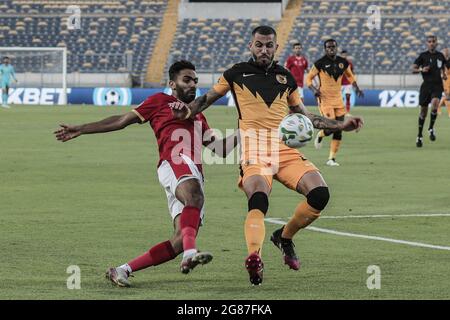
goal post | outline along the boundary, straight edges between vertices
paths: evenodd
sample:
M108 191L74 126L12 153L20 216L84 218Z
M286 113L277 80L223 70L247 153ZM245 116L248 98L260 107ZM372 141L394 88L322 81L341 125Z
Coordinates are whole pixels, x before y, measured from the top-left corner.
M61 100L63 105L67 104L67 47L0 47L0 57L9 56L11 65L14 67L16 74L24 74L20 82L20 86L45 88L46 87L53 87L61 89Z

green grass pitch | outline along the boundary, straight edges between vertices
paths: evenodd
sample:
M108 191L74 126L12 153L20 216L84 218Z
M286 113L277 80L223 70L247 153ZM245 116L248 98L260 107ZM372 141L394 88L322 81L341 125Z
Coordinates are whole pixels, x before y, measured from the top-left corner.
M200 232L198 242L200 249L211 251L214 256L212 263L197 269L187 276L179 272L180 257L168 263L138 272L132 280L133 287L128 289L115 288L103 278L107 267L121 264L149 249L153 245L168 238L172 230L165 195L157 180L156 167L158 156L154 135L148 125L135 125L114 133L85 136L63 144L56 141L52 133L60 123L74 124L95 121L111 115L126 112L130 108L77 106L63 107L36 107L14 106L10 110L0 109L0 299L450 299L450 251L426 247L303 230L295 238L296 248L303 264L300 272L289 270L282 262L281 254L269 241L270 233L279 226L266 222L266 239L264 248L265 276L263 286L251 287L243 264L246 253L243 228L247 205L244 195L236 186L238 168L236 164L206 165L204 169L206 180L206 221ZM366 124L360 133L345 133L338 157L341 167L326 167L329 139L321 150L315 150L311 143L302 150L321 170L330 188L332 198L321 219L312 224L317 228L369 236L374 236L446 247L450 246L450 216L422 216L400 217L407 214L450 214L450 121L444 113L437 119L437 141L433 143L425 136L423 149L415 148L418 109L403 109L363 108L352 109L352 114L364 116ZM271 196L268 217L286 221L302 197L275 182ZM218 107L206 111L211 126L222 129L236 127L236 112L234 108ZM68 290L66 283L69 275L66 270L69 265L78 265L81 271L81 289ZM366 285L368 277L367 266L378 265L381 271L381 289L369 290ZM362 218L330 219L325 217L356 216L363 215L390 215L384 218Z

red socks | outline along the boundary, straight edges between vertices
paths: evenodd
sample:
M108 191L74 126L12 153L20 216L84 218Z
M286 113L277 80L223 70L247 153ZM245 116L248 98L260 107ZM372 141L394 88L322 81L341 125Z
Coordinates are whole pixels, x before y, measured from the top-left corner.
M128 262L131 272L134 272L151 266L155 266L173 259L177 256L169 240L156 245L142 255ZM196 250L196 239L197 231L200 221L200 208L185 206L180 216L180 224L183 240L183 247L184 251L192 249Z
M128 262L128 264L133 272L152 266L155 266L173 259L177 256L175 253L170 241L166 241L158 244L153 247L147 252L140 256Z
M199 226L200 220L200 209L195 207L189 206L185 206L180 216L180 225L183 241L183 250L186 251L192 249L196 249L196 240L197 230Z

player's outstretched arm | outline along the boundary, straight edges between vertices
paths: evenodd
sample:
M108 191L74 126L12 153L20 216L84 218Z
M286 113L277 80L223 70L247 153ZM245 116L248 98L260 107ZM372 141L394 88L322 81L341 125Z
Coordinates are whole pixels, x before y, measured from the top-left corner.
M310 113L301 102L298 106L290 106L290 110L296 113L300 113L308 117L312 122L314 127L318 129L326 129L332 131L351 131L355 130L357 132L361 129L364 123L362 118L357 116L347 117L344 121L340 121L331 119L311 113Z
M214 89L210 89L207 93L197 98L188 105L181 102L169 104L173 111L174 116L179 119L183 120L194 117L197 114L203 111L216 101L224 95L217 93Z
M81 135L86 134L101 133L114 131L122 129L133 123L139 123L141 122L139 118L134 112L129 112L122 115L117 115L109 117L97 122L90 123L79 125L72 125L60 124L61 129L54 131L56 139L63 142L76 138Z
M217 140L215 136L212 134L208 140L204 142L204 146L210 149L219 156L225 158L229 155L234 148L238 145L239 141L239 130L236 130L234 133L223 139L219 140Z

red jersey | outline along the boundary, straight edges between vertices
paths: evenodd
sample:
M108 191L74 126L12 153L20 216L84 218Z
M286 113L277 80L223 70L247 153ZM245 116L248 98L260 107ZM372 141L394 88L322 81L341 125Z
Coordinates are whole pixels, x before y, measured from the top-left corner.
M353 83L350 83L350 82L345 75L345 73L342 78L341 84L344 85L350 85ZM352 71L353 74L353 65L351 61L349 60L347 60L349 63L350 70Z
M290 56L289 56L285 64L285 66L291 73L295 79L298 87L299 87L303 88L304 82L304 75L305 71L308 67L308 63L307 59L303 56L299 56L294 55Z
M163 160L171 162L181 161L179 155L183 154L191 158L201 171L201 156L203 141L203 136L206 130L210 129L205 117L202 113L195 115L195 119L179 120L174 117L171 109L168 104L178 100L173 96L162 93L158 93L149 97L136 108L132 110L135 114L139 116L142 124L148 121L154 132L158 143L160 159L158 163L158 168Z

